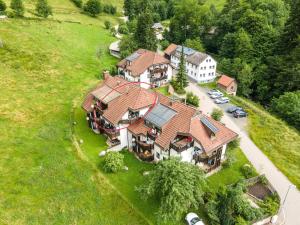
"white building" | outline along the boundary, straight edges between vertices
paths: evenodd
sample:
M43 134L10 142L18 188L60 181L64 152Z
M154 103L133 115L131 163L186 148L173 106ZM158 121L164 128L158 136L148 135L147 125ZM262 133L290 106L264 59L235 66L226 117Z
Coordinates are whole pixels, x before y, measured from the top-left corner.
M197 164L207 172L218 167L224 158L227 144L236 138L237 134L220 123L200 113L194 108L173 100L161 94L157 94L152 90L148 90L125 80L120 77L112 77L106 74L105 81L88 95L83 103L83 107L86 111L88 124L96 133L101 133L107 136L108 144L116 150L120 150L125 147L136 154L141 159L147 161L159 161L173 157L177 157L184 161Z
M196 81L202 83L212 82L216 77L216 70L217 62L209 55L205 53L202 53L190 48L184 47L183 52L186 64L186 72L187 74L191 79ZM172 44L163 52L165 52L165 56L169 59L172 66L176 71L179 67L180 59L182 52L182 46L178 46L174 44Z
M158 87L167 83L171 80L172 76L172 68L168 59L155 52L143 49L140 49L135 52L126 58L122 60L117 64L118 70L119 75L123 76L127 80L133 82L141 82L139 86L146 88L154 87Z

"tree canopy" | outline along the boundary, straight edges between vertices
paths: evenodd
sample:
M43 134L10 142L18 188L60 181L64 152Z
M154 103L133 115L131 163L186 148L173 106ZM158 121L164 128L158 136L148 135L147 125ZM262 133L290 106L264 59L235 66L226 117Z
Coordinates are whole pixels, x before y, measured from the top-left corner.
M36 11L39 16L46 18L50 15L52 15L52 9L48 4L47 0L38 0L36 6Z
M191 208L198 208L200 204L203 204L203 194L206 187L206 181L203 172L193 165L189 163L179 161L176 157L171 159L159 162L153 171L148 176L144 184L140 187L138 189L144 197L149 197L153 196L159 200L160 204L158 215L159 219L165 222L175 221L179 221L186 212Z
M23 17L24 15L25 10L22 0L12 0L10 6L12 10L13 8L14 16L19 17Z

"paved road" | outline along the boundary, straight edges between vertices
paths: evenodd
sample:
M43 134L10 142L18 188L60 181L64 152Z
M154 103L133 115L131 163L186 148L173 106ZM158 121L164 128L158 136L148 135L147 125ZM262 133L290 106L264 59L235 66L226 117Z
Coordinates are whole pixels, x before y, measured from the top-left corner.
M282 202L285 197L287 191L292 184L274 165L262 152L251 140L245 131L233 120L236 120L225 113L221 121L228 127L237 133L238 133L241 138L240 146L242 150L248 159L253 165L259 173L265 174L268 179L280 195ZM285 224L290 225L300 225L300 192L295 188L291 188L283 208L282 212L284 211L286 213L281 213L280 218L282 218L285 214ZM203 113L208 114L212 113L213 108L218 108L218 106L209 98L204 89L198 86L197 84L190 82L189 86L187 87L187 91L191 91L195 94L200 98L200 109Z

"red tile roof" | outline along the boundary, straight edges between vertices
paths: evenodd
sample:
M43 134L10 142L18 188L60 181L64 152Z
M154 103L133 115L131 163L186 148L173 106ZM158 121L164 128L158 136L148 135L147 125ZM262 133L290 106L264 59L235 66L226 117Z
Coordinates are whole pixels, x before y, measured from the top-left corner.
M220 147L223 145L228 143L237 137L238 135L234 132L219 122L211 118L204 115L200 115L193 118L192 117L191 124L190 134L198 141L203 148L206 153L207 154ZM213 138L211 138L211 134L205 126L200 120L201 117L206 117L211 124L215 126L218 130Z
M114 125L118 124L124 114L130 109L136 110L153 105L154 101L172 109L177 112L161 129L161 134L156 138L155 143L163 149L168 149L171 142L175 139L177 135L182 135L184 134L193 136L196 141L201 145L207 154L236 138L237 134L225 126L209 117L199 113L195 108L188 106L183 103L173 100L159 93L155 94L152 90L148 90L135 85L128 85L122 86L128 82L119 77L111 77L109 76L96 90L101 88L107 85L122 94L108 103L108 108L104 111L103 116ZM137 135L146 135L150 128L144 124L144 119L140 119L137 123L132 124L128 128L129 131ZM213 138L211 138L211 133L204 124L199 120L204 117L214 126L218 129L218 130ZM95 97L92 92L87 95L85 102L83 104L83 108L87 111L89 111Z
M222 75L218 81L217 83L222 85L226 87L228 87L234 80L235 82L235 79L225 75Z
M177 46L176 44L171 43L164 51L165 54L169 55L176 50Z
M168 64L169 62L170 61L159 54L155 52L143 49L139 49L134 53L132 54L136 54L139 56L131 62L131 65L127 64L127 59L124 59L120 61L117 65L117 66L127 70L130 71L132 76L136 76L136 77L140 76L143 72L147 70L150 66L160 64Z

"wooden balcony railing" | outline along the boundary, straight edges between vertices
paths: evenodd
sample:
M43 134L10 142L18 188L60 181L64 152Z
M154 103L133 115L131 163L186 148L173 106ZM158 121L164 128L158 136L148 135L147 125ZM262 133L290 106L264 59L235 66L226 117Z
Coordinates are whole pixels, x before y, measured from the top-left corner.
M194 145L194 141L190 142L186 142L184 143L186 144L181 144L185 142L179 142L172 143L171 142L170 147L173 149L179 152L181 152L187 150L189 148L193 147Z
M137 142L138 145L142 150L147 151L151 151L153 148L153 144L149 144L144 142L138 141Z

